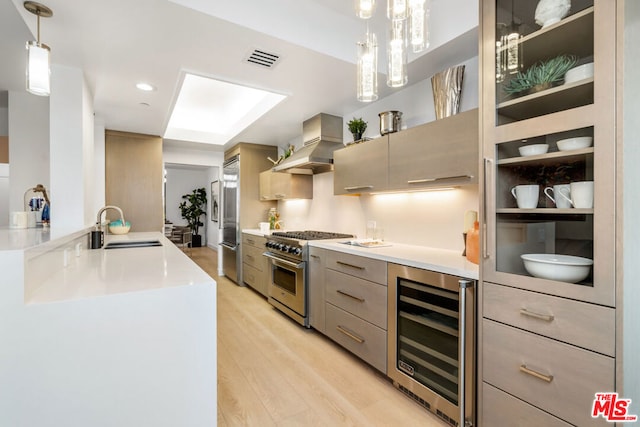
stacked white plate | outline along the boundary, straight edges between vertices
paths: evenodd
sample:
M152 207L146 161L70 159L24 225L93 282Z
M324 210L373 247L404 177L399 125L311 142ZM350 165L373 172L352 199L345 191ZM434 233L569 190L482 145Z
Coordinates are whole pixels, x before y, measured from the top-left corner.
M594 73L594 66L593 61L573 68L569 70L565 73L564 80L565 84L571 83L582 80L588 78L593 77Z

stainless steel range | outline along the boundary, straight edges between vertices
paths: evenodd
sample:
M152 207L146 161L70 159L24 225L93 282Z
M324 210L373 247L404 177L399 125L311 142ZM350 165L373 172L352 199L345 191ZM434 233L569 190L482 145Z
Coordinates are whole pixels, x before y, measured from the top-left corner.
M312 240L342 239L355 237L349 234L315 231L274 232L268 238L266 244L266 251L262 254L271 259L271 271L268 292L268 301L275 307L305 327L309 327L307 294L308 290L307 265L309 256L308 251L308 242Z

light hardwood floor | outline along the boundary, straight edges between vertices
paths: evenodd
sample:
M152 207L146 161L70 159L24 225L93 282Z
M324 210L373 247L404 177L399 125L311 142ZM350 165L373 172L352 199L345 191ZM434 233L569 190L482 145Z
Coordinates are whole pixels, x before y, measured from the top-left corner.
M237 286L225 278L217 276L217 254L209 248L193 248L192 259L217 281L218 360L218 426L410 426L445 427L444 423L393 387L388 379L316 331L303 328L276 310L260 295L249 288Z

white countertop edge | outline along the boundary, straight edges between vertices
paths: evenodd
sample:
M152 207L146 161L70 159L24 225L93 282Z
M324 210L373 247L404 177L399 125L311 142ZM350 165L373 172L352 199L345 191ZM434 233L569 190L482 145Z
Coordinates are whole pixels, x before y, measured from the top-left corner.
M470 262L457 251L411 245L392 243L387 247L367 248L347 245L334 241L326 241L318 240L309 242L310 246L336 251L369 258L430 270L476 280L479 280L479 266Z

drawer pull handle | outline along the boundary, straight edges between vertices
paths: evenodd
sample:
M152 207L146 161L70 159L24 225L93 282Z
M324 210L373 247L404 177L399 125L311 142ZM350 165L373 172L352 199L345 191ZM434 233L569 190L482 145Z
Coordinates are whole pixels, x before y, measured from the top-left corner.
M526 309L520 309L520 314L531 317L549 322L551 322L555 319L553 315L549 315L537 313L530 311Z
M344 190L347 191L353 191L367 189L371 189L375 188L371 185L366 185L362 186L358 186L344 187Z
M360 270L365 270L365 268L363 267L350 264L339 261L336 261L337 264L348 267Z
M336 292L340 294L348 297L358 301L359 302L364 303L365 301L365 299L358 297L355 296L341 290L336 290Z
M256 259L251 255L248 255L248 254L246 255L248 259L252 260Z
M474 177L470 175L459 175L457 176L453 176L434 178L429 178L410 180L407 181L407 184L419 184L439 181L442 180L464 179L471 179Z
M315 258L321 258L319 256L314 254L310 254L310 257Z
M524 364L519 367L520 371L527 374L539 379L540 379L549 383L553 381L553 375L546 375L538 372L534 370L527 368Z
M337 330L347 336L360 344L364 343L365 341L364 339L358 336L339 325L335 327Z
M255 243L255 241L251 239L247 239L247 243L248 243L252 245L256 244Z

